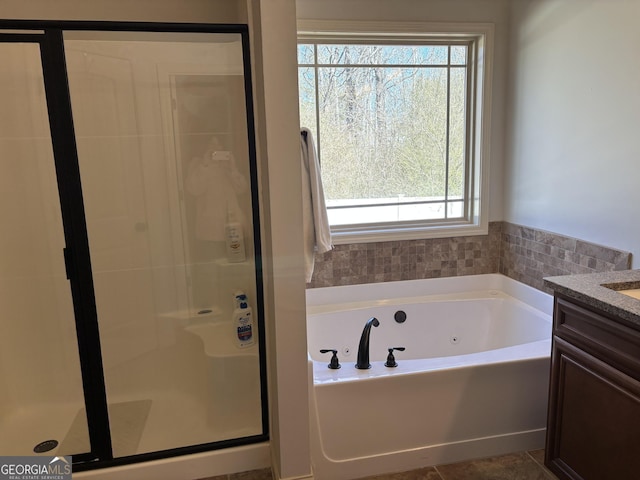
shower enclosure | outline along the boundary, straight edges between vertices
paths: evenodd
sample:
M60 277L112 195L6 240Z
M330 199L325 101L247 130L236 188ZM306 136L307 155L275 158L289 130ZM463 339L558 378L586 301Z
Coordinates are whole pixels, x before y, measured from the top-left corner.
M137 23L1 21L0 26L0 257L0 455L73 455L74 471L258 442L267 439L264 339L257 186L247 31L246 25L144 24ZM239 347L233 316L238 292L244 293L254 313L253 344ZM229 254L227 223L238 223L245 255Z

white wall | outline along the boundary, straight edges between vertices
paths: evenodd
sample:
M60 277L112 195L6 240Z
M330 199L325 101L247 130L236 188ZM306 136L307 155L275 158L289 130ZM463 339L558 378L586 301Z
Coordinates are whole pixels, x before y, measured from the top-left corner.
M296 52L296 13L294 0L252 0L250 11L250 22L254 45L253 62L257 76L254 80L259 156L264 160L258 164L263 178L261 195L268 200L261 203L264 233L265 300L267 316L274 320L267 325L268 357L270 377L271 423L272 453L274 478L299 479L310 476L309 413L306 331L306 315L302 228L302 202L294 200L302 198L300 179L301 175Z
M640 3L636 0L519 0L512 3L510 72L511 100L508 105L508 122L505 181L505 220L631 251L634 256L634 268L640 267L640 225L637 208L640 203L640 142L638 132L640 124L640 58L636 52L640 41Z
M60 0L53 1L45 0L31 0L27 2L18 0L0 0L0 10L4 19L94 20L156 22L246 23L246 7L242 0L191 0L181 3L174 0L100 0L96 1Z
M503 220L503 184L504 108L504 93L506 89L508 20L508 0L321 0L296 0L298 20L336 20L436 22L486 22L495 24L494 69L492 99L490 189L489 221Z

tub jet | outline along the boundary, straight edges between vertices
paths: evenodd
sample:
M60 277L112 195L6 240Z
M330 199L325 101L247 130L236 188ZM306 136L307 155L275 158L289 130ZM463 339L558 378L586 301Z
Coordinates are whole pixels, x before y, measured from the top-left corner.
M395 311L394 318L397 323L402 323L406 321L407 317L406 313L402 310Z

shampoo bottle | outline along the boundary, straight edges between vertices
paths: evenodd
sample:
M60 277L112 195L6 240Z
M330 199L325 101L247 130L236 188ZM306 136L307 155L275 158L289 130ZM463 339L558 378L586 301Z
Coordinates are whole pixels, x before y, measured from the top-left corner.
M225 235L227 256L229 262L243 262L246 258L243 234L242 224L236 221L235 216L232 210L228 208L227 216L228 220L225 226Z
M235 295L236 307L233 313L233 318L234 338L237 343L237 346L241 348L253 345L255 341L254 334L254 326L252 313L252 309L248 306L247 297L243 292L237 292Z

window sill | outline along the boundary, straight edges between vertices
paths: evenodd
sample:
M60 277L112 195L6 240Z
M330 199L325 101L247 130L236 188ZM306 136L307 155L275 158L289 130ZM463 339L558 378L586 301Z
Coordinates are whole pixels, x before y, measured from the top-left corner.
M440 227L429 226L427 227L403 228L384 229L384 228L371 229L364 231L332 231L332 244L337 245L395 241L425 239L459 237L465 236L488 235L488 222L481 224L444 225Z

